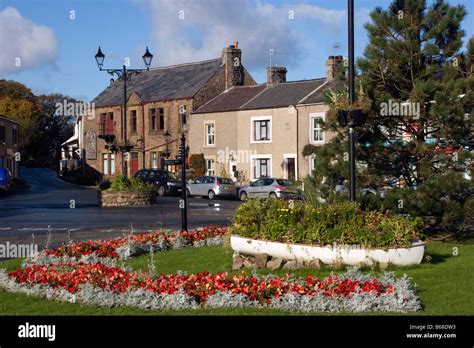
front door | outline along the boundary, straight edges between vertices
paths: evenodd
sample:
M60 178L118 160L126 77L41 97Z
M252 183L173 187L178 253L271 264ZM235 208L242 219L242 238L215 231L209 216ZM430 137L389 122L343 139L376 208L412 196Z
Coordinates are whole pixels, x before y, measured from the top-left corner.
M237 179L236 175L237 173L237 162L234 160L229 162L229 173L231 178L233 179Z
M295 158L286 158L286 167L287 179L291 181L294 181L296 177L296 173Z
M138 152L132 152L131 155L131 176L134 176L138 170L139 169L139 165Z

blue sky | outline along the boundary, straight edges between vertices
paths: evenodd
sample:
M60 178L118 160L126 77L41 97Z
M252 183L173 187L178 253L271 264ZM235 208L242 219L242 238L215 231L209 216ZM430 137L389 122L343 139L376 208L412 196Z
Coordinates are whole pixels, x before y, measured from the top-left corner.
M152 66L164 66L219 57L221 49L237 39L243 51L242 61L258 82L265 82L265 67L269 65L269 49L273 48L278 53L272 56L272 62L288 68L288 80L307 79L324 76L324 64L327 56L336 54L347 55L347 43L346 0L193 0L72 0L68 1L50 0L0 0L0 78L15 80L25 84L38 94L56 92L89 101L109 84L110 75L98 71L94 57L99 44L106 55L105 67L120 67L127 56L131 60L131 67L143 67L141 57L147 45L155 56ZM368 13L377 6L386 8L390 0L356 0L356 55L361 55L367 42L366 33L362 25L368 18ZM462 26L468 38L474 34L474 0L449 0L450 5L464 4L469 12ZM17 57L21 57L20 66L13 65Z

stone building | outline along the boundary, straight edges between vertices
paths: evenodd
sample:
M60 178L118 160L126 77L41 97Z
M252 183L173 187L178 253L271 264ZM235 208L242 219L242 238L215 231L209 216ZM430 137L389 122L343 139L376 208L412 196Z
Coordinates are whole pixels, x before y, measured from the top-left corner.
M342 61L342 57L329 57L326 63L326 77L315 79L296 81L286 81L287 68L281 67L267 67L267 83L259 85L235 87L217 96L197 109L191 116L190 153L203 153L206 160L208 174L220 174L225 172L238 181L247 181L262 177L276 177L297 180L302 179L314 170L314 156L302 156L303 149L307 144L322 145L329 141L334 134L323 131L318 121L319 118L325 119L329 107L325 102L325 92L332 87L337 87L343 83L335 79L336 64Z
M164 168L164 158L174 159L177 155L181 130L180 107L186 111L187 133L190 133L189 114L222 92L235 86L255 85L256 83L242 64L242 52L236 43L223 49L221 57L209 60L152 69L133 76L127 83L128 90L127 99L127 141L132 147L128 156L124 156L121 152L117 152L117 147L123 140L123 82L119 80L112 83L92 101L95 105L95 117L84 117L83 123L85 157L87 165L105 178L122 173L122 161L128 157L128 176L132 175L141 168ZM172 171L177 170L171 166Z
M4 116L0 115L0 168L7 168L10 172L13 178L19 178L19 169L18 162L15 158L15 154L19 151L19 123L8 118Z

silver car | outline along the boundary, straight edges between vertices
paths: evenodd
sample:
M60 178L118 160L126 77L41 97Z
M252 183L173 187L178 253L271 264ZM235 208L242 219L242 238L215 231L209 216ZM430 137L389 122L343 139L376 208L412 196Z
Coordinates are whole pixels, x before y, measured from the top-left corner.
M191 183L187 185L187 192L188 197L195 196L202 196L207 197L212 200L217 196L237 197L236 196L237 191L234 183L231 179L222 177L210 176L201 176L196 179Z
M300 199L301 195L299 189L295 186L288 180L284 179L268 178L260 178L251 184L247 186L242 187L239 192L239 196L240 200L244 201L248 198L254 198L259 197L264 198L268 197L273 198L285 198Z

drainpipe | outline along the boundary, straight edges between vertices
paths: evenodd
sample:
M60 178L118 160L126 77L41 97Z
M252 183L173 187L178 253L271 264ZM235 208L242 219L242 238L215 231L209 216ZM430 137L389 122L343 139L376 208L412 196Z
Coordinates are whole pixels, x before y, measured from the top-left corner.
M142 169L146 168L145 163L146 165L145 153L146 155L145 148L146 150L145 141L145 120L144 109L144 105L143 103L141 104L142 108L142 148Z
M300 161L298 160L299 156L299 112L297 107L295 104L294 108L296 111L296 152L295 164L296 168L295 173L296 175L295 180L299 180L300 174L299 176Z

